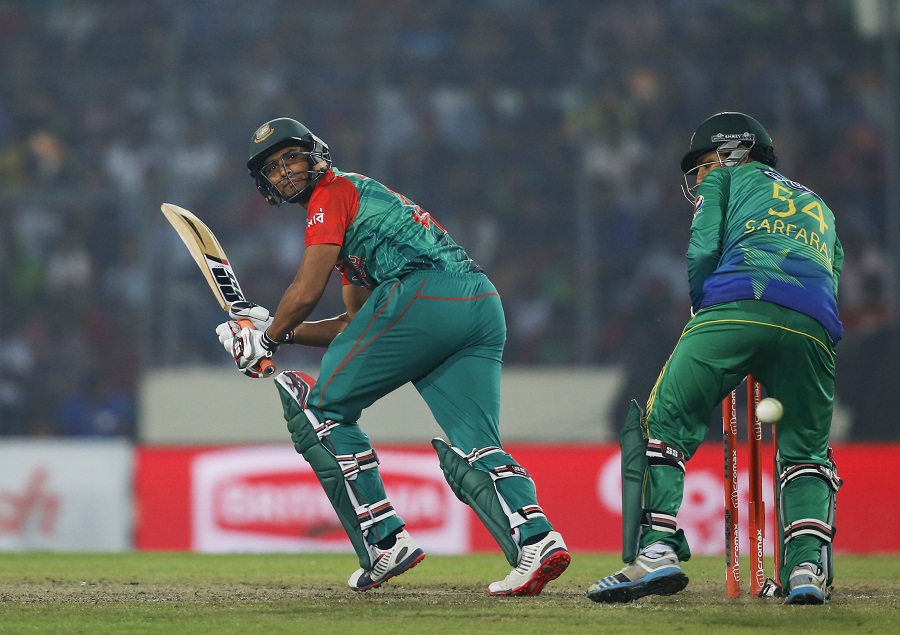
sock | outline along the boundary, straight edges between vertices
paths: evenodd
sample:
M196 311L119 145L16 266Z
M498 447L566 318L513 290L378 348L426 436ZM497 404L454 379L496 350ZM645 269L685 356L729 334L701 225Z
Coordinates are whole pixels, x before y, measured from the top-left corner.
M654 558L663 556L674 553L674 548L664 543L658 542L641 549L642 554Z
M381 540L375 543L375 546L379 549L383 551L392 548L396 543L396 539L402 528L399 528Z
M528 538L523 542L522 546L525 546L537 543L544 539L550 532L544 532L539 534L532 536Z

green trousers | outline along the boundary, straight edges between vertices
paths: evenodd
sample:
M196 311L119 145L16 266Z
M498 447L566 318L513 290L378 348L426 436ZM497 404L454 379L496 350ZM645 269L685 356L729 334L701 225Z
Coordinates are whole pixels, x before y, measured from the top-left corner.
M357 423L363 410L400 386L412 381L451 444L466 452L487 447L501 447L499 427L501 363L507 333L500 296L486 275L423 271L381 284L324 354L319 377L307 403L320 421L331 420L342 423L328 438L336 455L358 452L371 448L370 441ZM497 481L498 490L512 510L538 504L533 483L525 478L505 478ZM353 484L358 499L369 503L386 498L378 468L361 472ZM404 524L398 514L375 524L367 539L372 544ZM518 465L508 453L493 453L471 464L483 471L503 465ZM520 541L553 528L540 516L520 527Z
M819 322L801 313L765 301L745 300L709 307L698 312L687 325L648 399L645 434L681 450L688 461L706 436L713 412L730 392L750 373L763 384L768 395L781 401L785 411L778 425L778 443L783 468L808 462L833 468L827 455L834 399L834 347L828 334ZM819 478L803 478L792 482L783 492L782 515L785 525L804 517L828 521L833 490ZM677 466L651 465L644 488L644 508L676 516L683 499L684 474ZM822 541L812 536L801 536L789 542L784 551L781 578L786 584L792 568L803 561L821 564ZM641 539L641 547L660 541L672 545L682 560L690 558L690 549L680 529L674 534L646 528Z

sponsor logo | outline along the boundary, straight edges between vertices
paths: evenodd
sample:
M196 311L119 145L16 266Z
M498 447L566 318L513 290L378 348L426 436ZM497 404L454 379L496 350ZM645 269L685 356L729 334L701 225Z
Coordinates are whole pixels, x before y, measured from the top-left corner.
M234 273L230 266L226 263L222 264L218 264L214 261L207 259L213 277L221 293L227 304L231 304L237 301L245 301L245 298Z
M733 140L744 142L755 142L755 135L749 132L737 133L723 133L719 132L711 136L711 142L718 143Z
M677 528L683 529L693 554L713 555L717 554L738 555L737 545L727 545L723 538L723 528L737 533L740 539L739 548L749 554L758 548L750 542L753 538L749 530L749 514L738 514L739 526L727 512L723 516L723 475L721 457L708 467L696 465L686 473L684 480L683 503L677 514ZM606 513L620 516L622 509L621 471L620 454L614 453L598 468L596 484L597 505ZM740 509L748 509L749 493L749 472L735 469L739 484L736 500L728 493L726 503L740 504ZM771 475L764 473L762 487L766 508L774 508L772 499L773 493ZM765 535L776 535L773 514L767 514ZM771 543L765 547L771 549Z
M320 207L320 211L310 215L307 222L307 227L311 227L316 224L320 224L324 223L324 213Z
M332 505L313 471L289 445L285 447L254 447L204 452L194 459L192 467L193 515L193 548L200 551L217 552L240 551L293 551L298 550L351 551L352 547ZM438 553L461 553L469 548L469 510L453 496L430 452L381 451L379 469L389 501L423 548Z
M702 196L698 196L695 202L694 206L693 215L695 216L701 211L701 207L704 201L704 197Z
M227 531L238 531L264 535L311 538L319 540L345 541L346 535L330 502L314 473L292 471L233 478L218 483L212 491L212 520L219 529ZM390 478L390 499L395 508L402 510L404 520L418 531L434 529L442 523L443 493L438 483L404 476Z
M29 526L44 535L53 535L60 508L60 497L48 491L47 484L49 476L48 470L44 468L37 468L32 473L20 494L0 491L0 534L24 534Z
M777 172L770 169L760 169L760 172L769 178L781 184L790 189L809 194L821 201L822 199L812 190L798 182L787 179Z

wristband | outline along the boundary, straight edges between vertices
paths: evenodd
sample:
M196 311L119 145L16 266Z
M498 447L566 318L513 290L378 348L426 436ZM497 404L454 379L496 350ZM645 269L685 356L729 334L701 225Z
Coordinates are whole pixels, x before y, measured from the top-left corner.
M280 343L272 339L268 334L268 329L262 333L261 343L263 347L270 352L274 352L278 347Z

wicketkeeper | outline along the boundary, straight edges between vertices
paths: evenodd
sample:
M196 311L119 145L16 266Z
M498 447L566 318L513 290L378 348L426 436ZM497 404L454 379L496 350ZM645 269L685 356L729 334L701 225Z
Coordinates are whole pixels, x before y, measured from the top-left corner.
M415 566L424 556L385 493L376 452L357 422L363 410L400 386L411 381L428 405L450 442L435 438L433 445L446 478L457 497L471 506L499 544L513 569L505 578L488 586L490 596L536 595L571 562L567 547L538 506L533 479L502 447L498 430L501 360L507 334L500 296L486 275L431 215L406 197L365 176L335 169L327 145L296 120L281 118L264 123L251 138L248 169L260 193L270 204L297 203L307 210L306 246L300 267L272 317L260 305L234 304L230 317L252 319L256 329L242 328L233 320L216 328L222 342L245 375L260 376L259 364L286 343L327 347L317 382L297 372L282 372L275 380L295 447L316 473L358 555L360 568L350 576L349 587L364 592ZM319 301L334 268L340 271L346 312L334 318L305 322Z
M782 545L781 593L789 604L822 604L828 600L833 579L832 544L836 493L841 483L828 452L834 393L835 347L843 332L837 309L838 284L844 253L836 234L834 214L815 192L777 172L773 141L757 120L738 112L722 112L711 117L698 126L680 166L685 175L685 193L695 205L687 258L693 314L648 398L645 416L634 401L622 431L623 489L623 569L592 584L586 595L597 602L627 602L650 594L667 595L681 591L689 581L679 564L690 559L690 549L676 518L682 501L686 465L706 436L714 408L750 374L764 385L769 395L784 404L778 431L780 491L778 527Z

